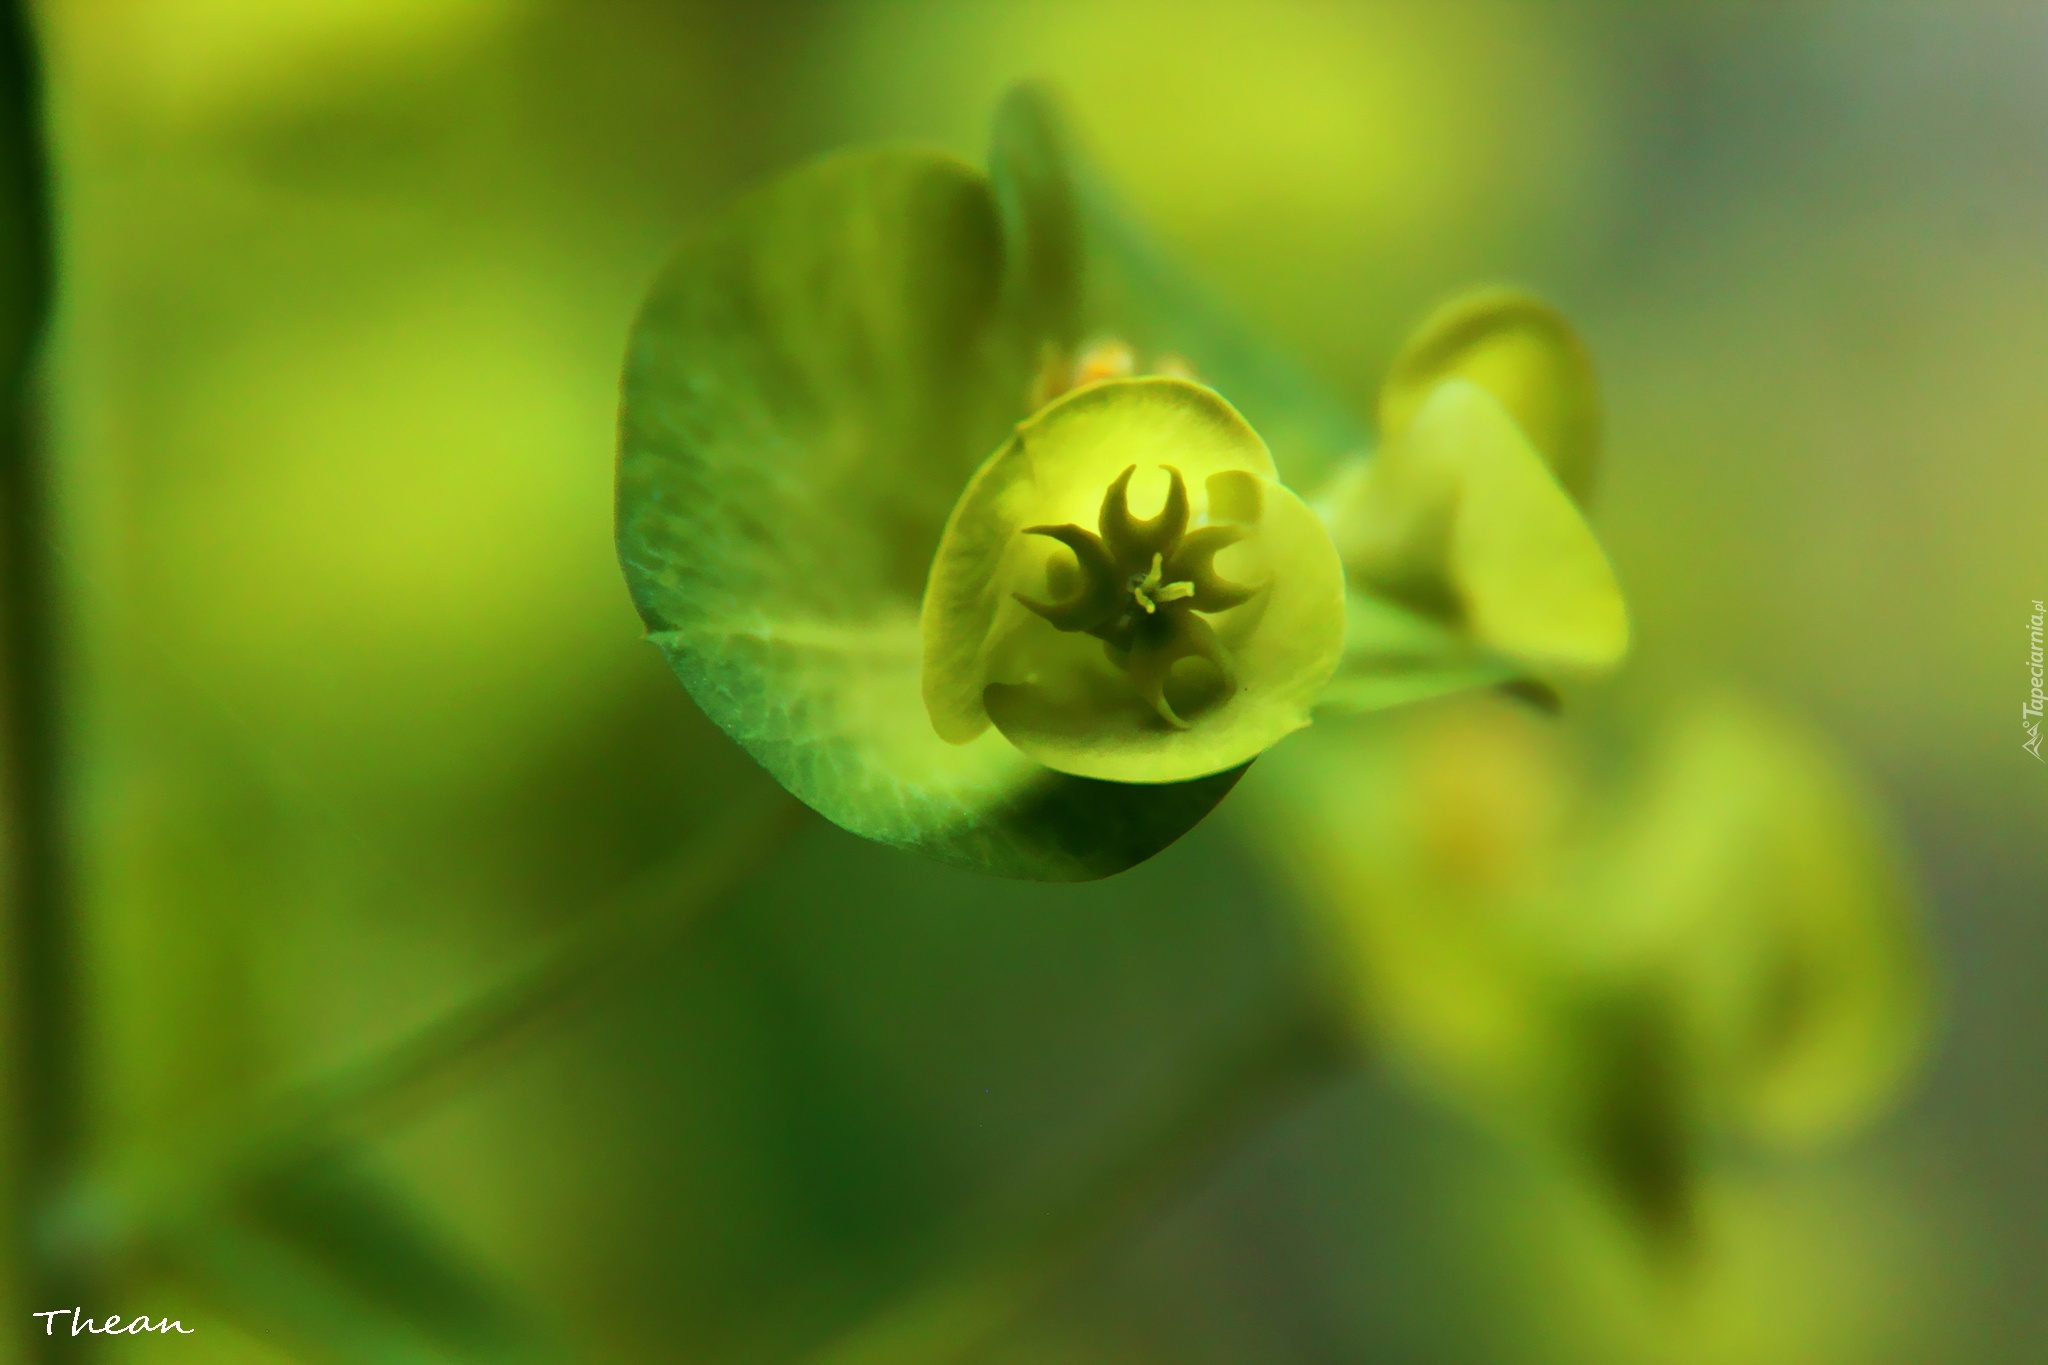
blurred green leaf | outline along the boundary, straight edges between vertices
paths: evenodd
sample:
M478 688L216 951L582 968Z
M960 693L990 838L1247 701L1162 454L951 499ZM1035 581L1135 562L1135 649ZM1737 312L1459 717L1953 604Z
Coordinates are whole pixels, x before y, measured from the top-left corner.
M958 747L938 738L921 701L918 614L928 566L956 497L1022 412L1030 365L1001 311L1004 246L987 182L970 168L932 153L882 151L848 154L796 173L748 198L683 248L655 288L636 327L625 382L619 479L619 557L648 630L704 710L794 793L849 831L978 870L1053 881L1105 876L1149 857L1197 822L1234 783L1234 772L1169 786L1133 787L1049 773L994 734Z
M1521 677L1520 665L1478 647L1438 619L1353 588L1346 592L1346 628L1344 652L1338 670L1315 704L1318 715L1335 716L1384 710L1478 688L1507 684Z
M689 934L809 818L801 805L772 788L702 826L672 854L624 888L588 906L453 1007L348 1061L270 1097L183 1127L165 1127L73 1191L64 1209L69 1240L108 1260L123 1245L146 1245L253 1330L321 1358L345 1361L469 1362L529 1360L556 1356L525 1316L453 1249L370 1166L369 1145L404 1119L474 1080L479 1065L557 1030L576 1011L612 998L622 980L674 961L665 950Z
M1117 337L1147 356L1178 356L1240 411L1271 448L1283 482L1300 491L1315 488L1340 459L1367 449L1371 441L1361 420L1293 359L1266 342L1152 243L1085 158L1047 87L1027 84L1012 91L997 110L991 170L1001 194L1015 194L1018 203L1037 207L1026 219L1037 227L1033 259L1079 260L1075 336ZM1078 249L1067 246L1060 207L1071 204L1078 213Z
M8 457L23 415L17 407L26 384L28 364L42 325L49 290L45 188L37 82L30 22L23 6L9 5L0 20L0 79L8 87L0 100L0 385L4 398L0 418L7 423Z
M1004 239L1004 304L1013 333L1025 348L1025 359L1037 363L1047 351L1056 356L1073 355L1084 340L1084 291L1089 270L1081 204L1065 139L1057 134L1056 115L1047 98L1026 88L1014 92L998 107L993 121L989 159L989 179Z
M1647 1249L1662 1256L1682 1252L1695 1233L1702 1168L1696 1087L1675 1005L1657 981L1623 980L1561 989L1547 982L1537 1002L1558 1055L1551 1057L1547 1091L1536 1092L1537 1105L1524 1117L1534 1119L1626 1215Z
M973 1210L930 1249L927 1279L805 1358L809 1365L949 1365L985 1358L991 1348L1065 1283L1104 1259L1167 1201L1225 1159L1234 1149L1356 1067L1359 1039L1350 1019L1311 993L1285 1003L1128 1122L1090 1168L1064 1188L1030 1190Z

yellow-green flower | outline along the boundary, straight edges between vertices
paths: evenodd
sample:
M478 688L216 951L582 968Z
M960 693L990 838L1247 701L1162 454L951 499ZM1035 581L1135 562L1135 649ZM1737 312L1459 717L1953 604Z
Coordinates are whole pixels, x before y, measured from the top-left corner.
M1334 547L1317 516L1279 480L1266 445L1230 405L1200 383L1150 376L1091 383L1055 401L1024 423L974 477L947 523L926 590L922 618L925 702L939 736L957 745L974 741L992 725L1023 753L1058 772L1131 783L1175 782L1239 766L1303 724L1343 652L1344 576Z

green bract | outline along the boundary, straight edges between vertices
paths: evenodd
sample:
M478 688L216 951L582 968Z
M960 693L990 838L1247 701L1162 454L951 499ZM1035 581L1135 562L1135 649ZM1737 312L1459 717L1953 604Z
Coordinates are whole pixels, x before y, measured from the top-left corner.
M1353 579L1371 593L1459 627L1473 643L1539 674L1600 672L1617 664L1627 651L1628 627L1623 602L1604 554L1581 514L1509 411L1486 388L1454 376L1434 385L1410 421L1331 499L1338 545Z
M1556 310L1517 292L1489 287L1452 300L1423 323L1396 360L1381 391L1381 450L1343 464L1317 496L1354 588L1344 664L1322 703L1324 710L1369 710L1489 683L1568 680L1607 673L1625 657L1630 639L1625 604L1607 559L1582 512L1597 461L1598 404L1584 348Z
M1093 383L1029 419L975 477L953 513L935 559L924 605L924 695L935 729L950 742L968 744L993 726L1027 755L1059 771L1129 783L1172 782L1237 767L1301 725L1340 657L1344 624L1342 570L1316 515L1277 480L1269 452L1254 431L1217 395L1187 380L1150 378ZM1150 517L1135 515L1145 484L1157 485Z
M1597 468L1600 418L1590 358L1570 324L1550 305L1514 290L1490 287L1470 291L1443 304L1416 329L1391 366L1380 395L1379 418L1382 441L1394 441L1409 427L1442 381L1458 377L1476 383L1501 403L1576 503L1588 502Z
M746 200L683 248L654 289L636 328L624 386L618 508L619 556L650 634L708 714L799 797L852 832L951 861L1006 874L1059 879L1104 875L1146 858L1198 821L1231 785L1230 774L1173 787L1128 788L1052 773L998 737L960 747L938 737L923 708L918 617L925 578L946 517L974 470L1014 423L1030 369L1021 347L1006 349L1001 307L1003 244L986 181L970 168L934 154L882 151L845 155L796 174Z

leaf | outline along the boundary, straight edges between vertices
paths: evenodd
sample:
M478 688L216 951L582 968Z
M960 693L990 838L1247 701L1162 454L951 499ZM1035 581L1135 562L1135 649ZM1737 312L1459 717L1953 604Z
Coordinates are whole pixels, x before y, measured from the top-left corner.
M1656 981L1627 981L1551 1001L1553 1018L1545 1020L1563 1048L1552 1069L1557 1073L1544 1118L1591 1178L1626 1213L1648 1249L1665 1255L1680 1251L1697 1232L1696 1205L1703 1172L1696 1109L1696 1081L1672 1002Z
M1553 873L1556 833L1569 796L1555 751L1556 728L1504 703L1477 700L1406 717L1400 725L1347 719L1319 725L1268 755L1238 803L1281 873L1301 889L1312 926L1326 935L1335 988L1350 997L1378 1046L1432 1090L1480 1112L1525 1110L1553 1086L1549 1061L1563 1047L1561 1022L1550 1016L1543 977L1550 958L1548 922L1519 909Z
M1511 290L1488 288L1462 295L1435 311L1405 344L1382 387L1380 452L1341 463L1317 497L1353 581L1346 656L1318 711L1330 715L1375 710L1482 686L1521 688L1552 697L1544 676L1603 673L1618 664L1629 646L1626 608L1605 556L1582 514L1597 454L1599 416L1590 363L1571 326L1549 305Z
M11 447L22 438L17 429L24 418L19 410L28 367L45 323L50 294L50 238L47 178L40 103L42 84L27 6L9 5L0 19L0 420L7 424L0 452L10 459L18 458Z
M1507 685L1521 678L1518 664L1478 647L1438 620L1352 587L1346 594L1346 625L1344 651L1336 672L1315 703L1317 716L1338 716L1383 710L1475 689Z
M1315 488L1340 459L1366 450L1371 443L1362 421L1294 360L1266 342L1152 244L1081 153L1048 88L1030 83L1011 90L997 109L991 171L999 196L1014 199L1032 229L1033 258L1079 260L1074 335L1116 337L1148 356L1177 355L1242 413L1271 449L1283 482L1296 489ZM1078 215L1078 248L1053 246L1070 231L1062 212L1068 204Z
M995 734L959 747L939 739L922 704L918 616L927 571L955 499L1023 412L1036 339L1021 333L1015 284L1005 306L1006 246L989 184L971 168L938 154L891 150L850 153L804 169L746 199L682 248L657 283L634 330L624 382L618 501L619 558L648 631L700 706L799 798L853 833L960 865L1016 877L1063 881L1108 875L1151 856L1202 818L1234 783L1234 772L1169 786L1133 787L1050 773Z
M1598 394L1588 352L1569 322L1550 304L1512 289L1488 287L1461 294L1442 305L1411 335L1392 364L1380 395L1379 416L1382 441L1393 441L1408 429L1443 380L1455 377L1475 383L1494 395L1540 453L1561 485L1581 507L1587 504L1597 471L1600 422Z
M1665 976L1631 958L1615 964L1590 944L1585 926L1599 883L1580 879L1570 839L1584 795L1572 779L1555 727L1499 702L1478 701L1420 716L1404 727L1336 723L1279 750L1264 763L1239 806L1305 895L1312 922L1326 936L1336 989L1348 998L1389 1060L1415 1085L1517 1141L1532 1142L1564 1155L1619 1204L1652 1246L1668 1247L1687 1232L1695 1175L1696 1076Z
M999 105L992 127L989 177L1005 244L1003 291L1008 322L1030 352L1049 348L1056 354L1071 355L1083 342L1083 288L1088 269L1081 206L1063 138L1053 135L1047 121L1055 116L1049 106L1023 94L1020 87Z

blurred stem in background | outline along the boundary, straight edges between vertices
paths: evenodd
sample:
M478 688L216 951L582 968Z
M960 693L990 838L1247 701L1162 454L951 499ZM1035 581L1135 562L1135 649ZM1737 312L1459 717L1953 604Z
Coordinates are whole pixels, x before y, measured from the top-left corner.
M1361 1060L1362 1034L1334 1000L1318 990L1276 1010L1271 1019L1183 1081L1168 1099L1142 1112L1092 1172L1055 1198L1033 1199L1017 1209L980 1211L962 1224L958 1246L934 1248L932 1278L897 1299L808 1359L810 1365L952 1365L982 1357L1065 1284L1138 1230L1146 1220L1282 1116L1314 1096Z
M52 479L39 433L32 375L50 302L51 257L38 64L30 18L17 2L0 15L0 328L0 584L0 611L4 611L5 716L0 721L9 826L9 952L15 997L11 1031L16 1042L13 1083L16 1135L12 1225L19 1286L39 1305L84 1303L79 1267L69 1264L52 1244L49 1202L76 1166L83 1127L76 923L72 911L67 849ZM32 1337L31 1352L49 1352L41 1337Z
M0 740L8 813L8 942L14 975L14 1103L18 1112L12 1208L17 1284L38 1304L78 1304L86 1300L81 1271L53 1245L49 1204L77 1164L84 1123L76 935L66 829L53 488L37 418L35 367L49 307L51 254L39 68L31 22L23 4L9 4L0 21L0 362L0 612L4 612L4 714L0 714ZM31 1356L54 1351L41 1336L31 1336Z
M340 1142L371 1136L433 1102L488 1062L590 1003L602 988L617 989L621 978L655 963L731 902L733 889L761 868L803 823L809 809L778 792L764 801L743 805L711 824L621 892L600 902L464 1000L409 1034L270 1099L255 1112L230 1115L194 1134L192 1141L146 1157L138 1169L115 1168L104 1175L120 1202L153 1227L211 1215L251 1176L318 1156Z

